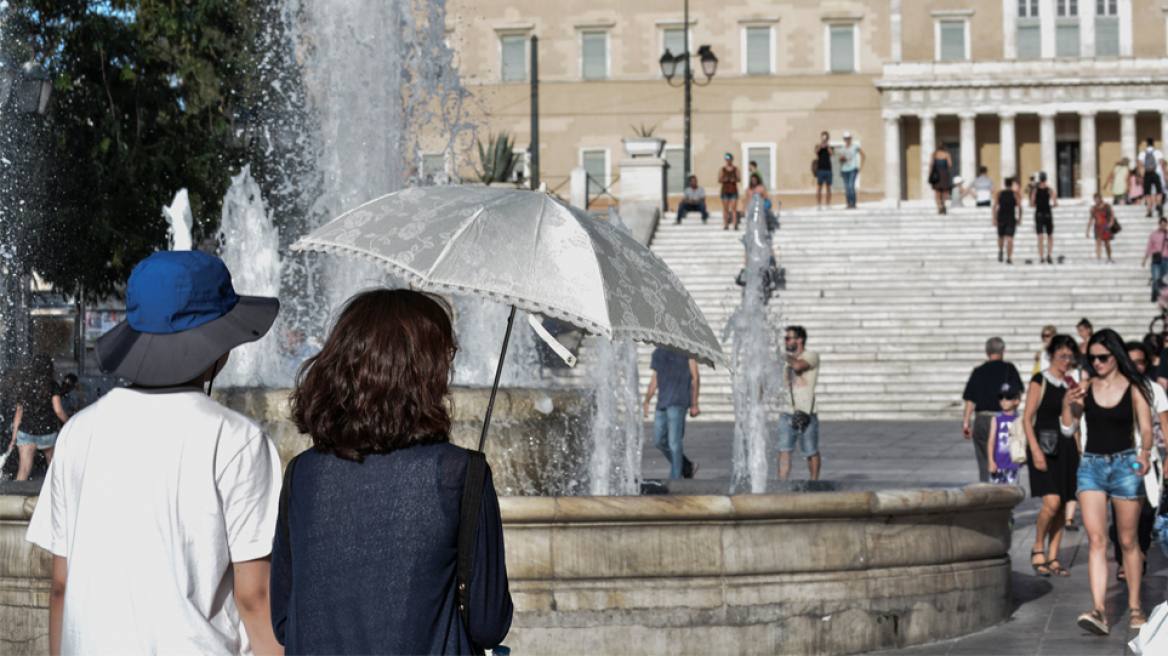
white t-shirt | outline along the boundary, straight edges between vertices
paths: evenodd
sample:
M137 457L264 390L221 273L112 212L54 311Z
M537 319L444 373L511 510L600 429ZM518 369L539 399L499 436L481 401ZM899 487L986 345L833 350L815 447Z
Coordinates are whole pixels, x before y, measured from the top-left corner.
M1140 153L1140 157L1139 161L1141 165L1145 164L1146 156L1149 151L1152 153L1156 163L1155 171L1159 176L1163 184L1165 178L1165 174L1163 164L1164 156L1161 150L1151 147L1147 147L1144 151Z
M270 554L276 523L281 482L280 461L274 443L254 421L219 404L197 389L138 390L118 388L78 414L63 427L26 539L67 560L68 570L62 629L62 653L166 653L233 654L251 651L234 601L232 563L258 559Z

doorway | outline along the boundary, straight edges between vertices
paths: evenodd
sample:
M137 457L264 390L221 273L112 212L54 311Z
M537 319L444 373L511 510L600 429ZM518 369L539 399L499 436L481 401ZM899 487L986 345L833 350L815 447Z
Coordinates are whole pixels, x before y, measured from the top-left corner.
M962 175L961 168L961 149L960 142L943 142L944 149L949 153L952 160L951 173L951 178L955 178Z
M1061 141L1056 143L1057 179L1057 194L1059 198L1071 198L1077 196L1076 182L1079 178L1080 156L1080 142Z

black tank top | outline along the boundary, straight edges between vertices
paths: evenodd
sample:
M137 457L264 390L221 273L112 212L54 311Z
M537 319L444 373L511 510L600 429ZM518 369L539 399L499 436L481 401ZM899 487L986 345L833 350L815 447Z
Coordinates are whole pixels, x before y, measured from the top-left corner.
M1015 219L1017 214L1016 208L1017 208L1015 196L1013 190L1004 190L999 193L998 200L998 214L1000 218Z
M1035 191L1035 202L1036 212L1045 214L1049 214L1051 210L1050 201L1050 188L1037 187Z
M1087 427L1087 441L1085 452L1094 454L1107 455L1118 453L1133 448L1134 425L1132 391L1130 384L1117 406L1109 408L1098 405L1094 398L1093 389L1089 389L1084 402L1084 409Z
M829 171L832 169L830 147L820 147L817 153L818 157L817 166L818 170L823 171Z

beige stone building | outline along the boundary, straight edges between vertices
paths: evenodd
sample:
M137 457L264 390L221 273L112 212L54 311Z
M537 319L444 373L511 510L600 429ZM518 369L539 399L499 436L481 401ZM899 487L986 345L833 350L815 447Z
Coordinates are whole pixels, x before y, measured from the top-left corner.
M861 201L931 198L925 182L934 145L944 144L967 177L982 165L998 183L1006 175L1046 171L1061 197L1090 196L1122 156L1134 157L1146 137L1159 141L1168 123L1168 5L1150 0L846 0L763 2L748 0L690 0L690 53L707 44L720 61L714 78L693 91L692 169L717 205L716 175L725 153L733 153L741 169L756 160L771 194L787 206L814 204L813 145L826 129L835 143L849 130L867 155L857 182ZM514 134L518 150L530 143L529 37L539 36L541 178L566 197L570 170L581 165L619 197L619 162L624 156L621 139L634 136L633 126L656 127L654 135L665 139L671 192L679 188L683 161L683 89L668 85L657 62L664 51L680 52L684 25L682 0L587 0L480 2L448 1L448 37L473 100L470 116L488 130ZM423 169L456 166L466 173L469 162L432 153L423 156ZM694 58L695 77L706 82Z

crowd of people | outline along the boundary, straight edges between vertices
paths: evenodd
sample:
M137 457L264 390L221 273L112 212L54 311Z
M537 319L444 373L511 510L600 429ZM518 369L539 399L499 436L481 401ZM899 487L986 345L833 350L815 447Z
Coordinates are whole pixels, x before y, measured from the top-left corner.
M1030 495L1041 500L1030 564L1038 577L1064 577L1070 574L1059 558L1063 532L1079 530L1073 519L1077 509L1089 540L1088 571L1093 607L1078 617L1080 627L1103 636L1111 631L1104 614L1108 574L1107 545L1113 543L1119 578L1128 584L1129 626L1139 628L1148 620L1140 604L1139 591L1154 528L1164 525L1154 522L1158 512L1168 511L1168 499L1163 499L1164 426L1168 426L1168 356L1163 335L1148 334L1141 341L1126 341L1112 329L1095 330L1085 318L1077 326L1078 337L1059 333L1055 326L1042 327L1043 348L1035 354L1032 372L1025 388L1016 367L1005 360L1005 342L996 336L986 342L987 361L973 370L966 386L963 436L973 442L981 482L1019 485L1021 470L1026 470ZM1165 528L1160 542L1168 553L1168 532ZM1016 412L1024 401L1024 412Z

